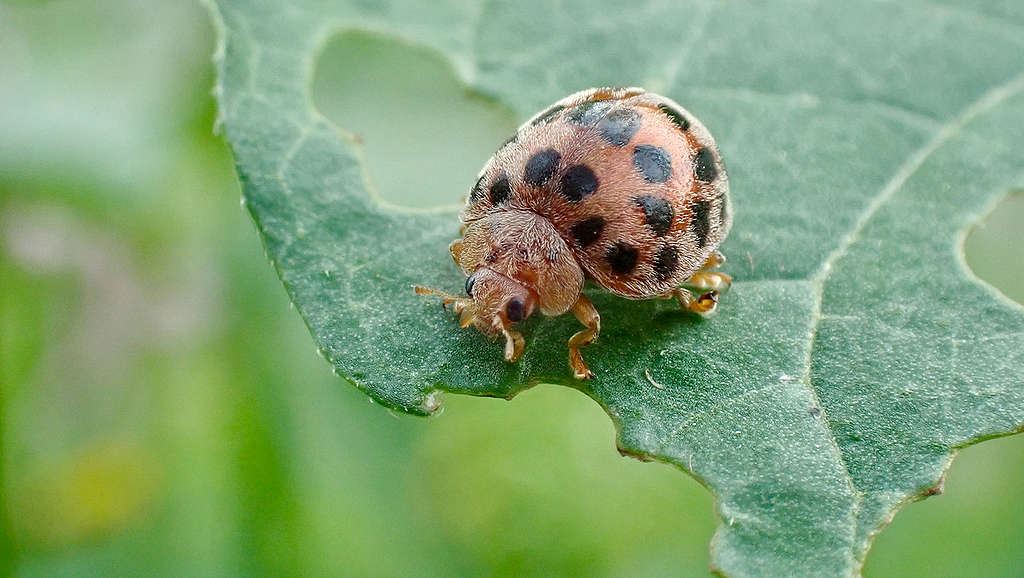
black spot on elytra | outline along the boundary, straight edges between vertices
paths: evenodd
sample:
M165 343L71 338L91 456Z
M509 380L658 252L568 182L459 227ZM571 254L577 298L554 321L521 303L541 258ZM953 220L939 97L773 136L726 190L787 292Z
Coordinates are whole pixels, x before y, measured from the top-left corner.
M690 223L690 227L695 235L698 247L704 247L707 242L707 237L710 231L709 213L710 213L710 201L699 201L691 205L692 211L692 219Z
M602 137L610 143L616 146L625 146L640 128L641 122L641 116L634 108L624 107L619 107L610 112L599 121L597 127Z
M694 160L694 173L697 179L704 182L712 182L717 176L717 169L715 165L714 154L710 148L702 148L696 154Z
M603 231L605 223L605 219L599 216L593 216L578 222L570 227L571 232L577 243L581 248L585 247L598 240Z
M481 200L484 195L484 191L483 182L485 178L484 176L481 176L476 182L472 188L469 195L469 199L471 203L475 203Z
M538 116L531 122L532 127L547 121L564 109L564 105L557 104L551 106Z
M637 145L634 150L633 161L635 167L646 181L652 183L661 183L666 181L671 175L671 158L668 152L663 148L652 145Z
M719 228L724 227L726 222L728 218L728 200L726 194L722 193L718 198L719 206Z
M605 258L611 267L612 271L620 275L625 275L631 273L636 266L639 254L638 249L622 241L619 241L605 252Z
M690 126L690 122L684 114L673 106L664 103L658 105L659 110L666 114L673 123L682 131L687 131Z
M586 165L580 164L569 168L563 175L561 181L561 193L569 202L579 202L585 197L594 193L598 187L598 181L596 176L592 170Z
M548 148L534 153L528 160L525 167L524 176L524 180L528 185L537 186L542 186L549 180L556 170L561 158L560 153L552 148Z
M593 126L614 106L614 102L609 100L590 100L582 103L572 108L567 114L566 118L573 123L582 126Z
M493 205L497 205L503 203L508 200L512 192L508 177L505 173L501 173L497 179L492 183L489 190L490 200Z
M671 245L666 244L661 246L655 256L653 264L656 277L660 281L665 281L672 277L678 268L679 264L679 252L677 248Z
M634 198L634 202L644 211L646 225L649 226L656 236L663 236L669 232L674 218L674 211L670 202L666 199L652 196L639 196Z

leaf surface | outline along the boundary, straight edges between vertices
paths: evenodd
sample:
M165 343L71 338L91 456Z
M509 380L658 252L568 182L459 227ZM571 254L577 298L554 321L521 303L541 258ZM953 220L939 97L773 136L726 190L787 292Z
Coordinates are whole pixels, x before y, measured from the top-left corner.
M1019 151L1024 135L1024 16L1011 2L943 5L912 2L831 3L735 1L716 3L565 1L556 8L541 2L347 2L217 0L213 8L221 30L218 92L223 126L235 153L246 202L274 265L322 351L339 373L382 404L411 413L435 412L440 391L509 397L539 382L577 387L604 407L615 423L622 452L675 464L700 479L716 495L721 524L713 542L713 566L726 575L848 575L858 573L873 537L904 504L935 492L957 449L976 441L1021 430L1024 420L1024 309L974 277L963 260L962 243L968 228L1024 179ZM736 282L713 320L699 321L662 302L631 302L589 291L603 318L602 338L584 352L598 379L574 383L566 365L566 341L578 326L569 318L531 320L526 326L527 352L517 365L502 362L500 348L411 292L413 283L456 291L463 282L446 249L458 233L457 210L414 210L383 202L371 187L358 142L315 110L309 93L318 53L333 34L347 29L376 31L431 48L448 59L470 90L493 97L523 118L574 90L597 85L639 85L672 97L697 114L715 134L730 172L737 222L723 249Z

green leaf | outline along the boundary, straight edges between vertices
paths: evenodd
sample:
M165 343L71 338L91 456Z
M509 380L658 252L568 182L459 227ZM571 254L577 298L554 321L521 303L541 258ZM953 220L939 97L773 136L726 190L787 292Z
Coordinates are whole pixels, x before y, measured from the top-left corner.
M438 409L437 391L509 397L539 382L577 387L604 407L616 425L621 452L673 463L697 477L716 494L721 523L713 545L713 568L726 575L857 574L872 540L902 505L936 492L957 449L980 440L1018 431L1024 426L1024 309L977 279L963 263L965 231L1012 189L1024 186L1019 153L1024 136L1024 17L1016 2L953 3L662 2L624 3L586 1L505 3L218 0L213 8L221 30L218 94L224 128L235 153L245 198L270 257L319 346L339 373L384 405L422 415ZM631 302L589 291L603 318L602 338L583 352L598 378L574 383L566 365L566 339L579 327L568 317L528 322L526 354L517 365L502 362L499 346L458 325L433 302L412 294L413 283L456 291L463 282L446 249L458 234L457 209L415 210L380 201L364 166L359 141L314 110L310 93L317 56L332 34L347 29L376 31L433 49L449 61L470 90L493 97L521 119L572 91L594 85L639 85L669 95L697 114L717 137L730 172L737 222L724 248L735 283L714 320L699 321L662 302ZM422 175L405 174L409 187L424 187ZM401 102L415 109L421 102L414 92ZM442 150L446 142L429 142L423 148Z

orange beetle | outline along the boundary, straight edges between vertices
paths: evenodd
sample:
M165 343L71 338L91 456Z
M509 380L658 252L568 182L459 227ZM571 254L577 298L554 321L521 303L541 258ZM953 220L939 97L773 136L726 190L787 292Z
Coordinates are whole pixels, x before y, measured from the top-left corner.
M467 275L464 298L416 286L417 293L442 295L445 305L454 303L463 328L471 324L487 335L505 337L505 359L515 362L523 351L524 339L512 326L537 310L550 317L571 311L586 328L569 339L569 364L578 380L593 377L578 349L598 338L601 317L582 291L585 278L611 292L630 299L677 298L684 308L706 316L716 309L719 294L729 289L731 277L713 269L725 261L718 248L731 227L732 214L726 173L713 137L699 120L672 100L637 88L600 88L578 92L555 103L523 124L483 167L462 211L463 237L450 244L453 258Z

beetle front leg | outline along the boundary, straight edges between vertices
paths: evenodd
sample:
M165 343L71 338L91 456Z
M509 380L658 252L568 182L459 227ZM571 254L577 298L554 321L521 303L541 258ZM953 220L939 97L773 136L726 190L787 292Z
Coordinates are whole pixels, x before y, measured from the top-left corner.
M589 369L583 360L578 347L590 344L598 337L600 330L600 315L588 298L581 294L572 308L573 315L587 328L573 335L568 341L569 353L569 364L576 379L587 379L595 376Z
M521 333L517 331L503 328L502 333L506 339L504 354L504 358L509 362L514 362L518 360L524 349L525 341Z

